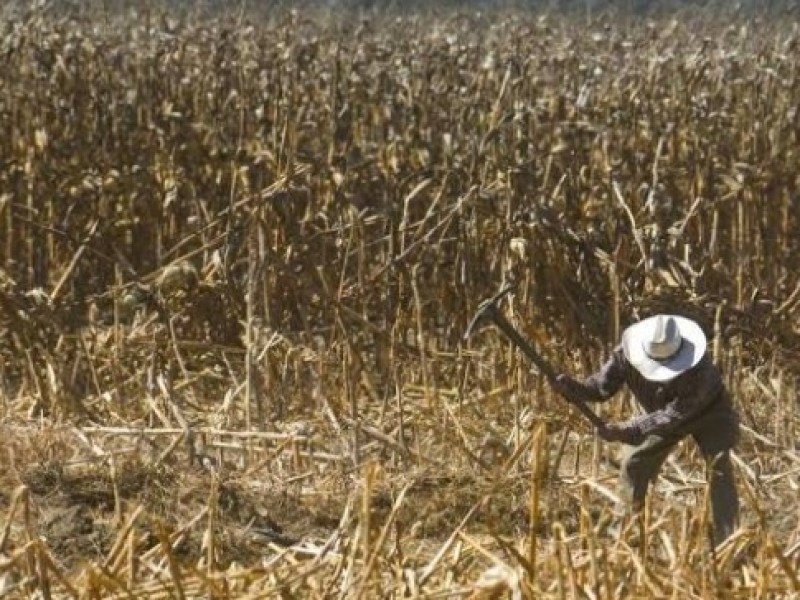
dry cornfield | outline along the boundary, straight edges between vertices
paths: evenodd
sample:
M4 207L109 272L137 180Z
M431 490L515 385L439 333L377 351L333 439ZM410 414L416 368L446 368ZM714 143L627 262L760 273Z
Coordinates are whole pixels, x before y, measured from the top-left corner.
M799 127L800 31L785 14L759 17L689 10L658 16L473 9L339 15L324 9L200 13L162 6L116 9L47 4L6 14L0 54L0 428L0 594L5 597L422 598L768 598L800 596L800 414L797 397L800 351ZM508 282L517 286L503 310L558 366L585 375L598 366L626 324L660 309L690 315L704 324L745 426L735 460L743 502L742 528L716 552L710 547L702 461L688 443L672 456L652 492L642 535L612 535L618 447L598 443L590 429L496 331L460 339L478 303ZM625 395L602 408L608 418L625 418L635 408Z

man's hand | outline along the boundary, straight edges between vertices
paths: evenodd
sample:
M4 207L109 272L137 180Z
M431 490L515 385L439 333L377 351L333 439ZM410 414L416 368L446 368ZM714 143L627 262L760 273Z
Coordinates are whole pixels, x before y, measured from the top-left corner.
M568 375L560 373L552 383L554 390L570 403L581 403L585 402L585 393L583 388L580 383Z
M610 423L598 428L598 433L602 439L608 442L614 442L618 441L630 445L639 445L643 440L643 436L636 430L621 424Z

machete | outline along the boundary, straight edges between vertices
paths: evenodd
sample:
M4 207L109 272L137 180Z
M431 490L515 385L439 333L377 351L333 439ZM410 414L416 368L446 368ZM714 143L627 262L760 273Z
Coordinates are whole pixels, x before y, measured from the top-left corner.
M464 339L469 338L479 326L487 320L493 323L522 351L547 379L551 384L555 383L558 376L557 372L549 362L544 359L529 341L524 338L502 313L499 308L499 301L512 291L513 287L507 286L498 293L481 303L470 323L464 335ZM595 427L602 428L606 426L603 420L583 402L568 399Z

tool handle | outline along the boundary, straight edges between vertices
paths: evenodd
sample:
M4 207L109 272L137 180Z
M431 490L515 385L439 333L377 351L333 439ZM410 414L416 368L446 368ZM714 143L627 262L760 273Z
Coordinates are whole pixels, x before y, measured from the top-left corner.
M550 382L554 382L558 374L552 366L544 359L539 354L534 348L514 327L496 307L492 305L489 315L492 320L515 345L520 348L523 352Z
M516 329L493 304L488 309L487 313L492 320L515 345L520 348L523 352L548 380L551 384L555 382L558 374L555 370ZM570 400L570 404L574 405L595 427L600 428L605 427L605 422L584 403Z

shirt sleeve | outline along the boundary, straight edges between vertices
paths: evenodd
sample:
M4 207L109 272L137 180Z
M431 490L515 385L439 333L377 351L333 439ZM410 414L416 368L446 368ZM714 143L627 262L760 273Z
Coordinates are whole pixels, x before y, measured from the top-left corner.
M622 347L618 346L614 350L609 358L597 372L582 381L581 385L584 390L586 400L592 402L602 402L607 400L617 392L625 382L625 360Z
M625 428L636 432L644 436L669 433L690 420L712 403L716 398L722 385L721 379L717 370L706 358L699 369L686 380L680 383L677 390L671 391L672 397L663 408L652 412L635 417L624 423Z

